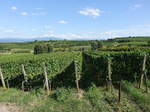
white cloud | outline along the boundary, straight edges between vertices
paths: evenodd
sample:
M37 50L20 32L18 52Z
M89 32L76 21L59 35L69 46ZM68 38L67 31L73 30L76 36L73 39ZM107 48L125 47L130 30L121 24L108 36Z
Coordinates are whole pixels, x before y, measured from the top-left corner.
M68 22L69 21L61 20L57 22L60 24L67 24Z
M86 16L97 17L101 15L103 11L99 10L101 9L93 8L86 8L81 10L77 13L81 13L79 14Z
M11 9L12 10L17 10L17 7L16 6L12 6Z
M75 40L73 39L86 40L84 39L90 40L103 39L103 40L111 38L120 37L136 36L149 36L150 34L150 25L148 24L146 25L138 25L130 27L127 29L123 29L113 30L102 32L89 32L73 33L60 33L62 34L52 31L42 32L42 34L37 36L38 37L54 37L62 39ZM137 27L138 26L140 27Z
M26 12L22 12L21 15L24 16L28 16L28 13Z
M135 4L131 6L130 7L131 10L135 10L139 8L142 8L142 4Z
M14 33L16 31L12 29L8 29L3 31L5 33Z
M42 37L54 37L62 39L69 39L67 40L76 39L83 39L83 38L80 34L70 33L63 34L59 34L52 32L47 33L40 36Z
M126 29L120 29L112 30L101 32L96 32L90 31L92 32L87 32L73 33L57 33L55 30L55 33L49 25L45 25L42 29L38 28L34 29L36 28L30 29L33 31L31 32L21 31L20 29L12 28L6 28L0 27L0 38L7 37L26 38L24 39L32 38L49 37L54 37L62 39L66 39L71 40L78 39L82 40L81 39L85 40L85 39L89 40L102 39L107 39L111 38L120 37L137 36L149 36L150 34L150 24L145 24L141 25L136 25L130 26ZM43 28L43 32L42 30Z
M37 7L39 8L34 8L37 10L43 10L43 8Z
M32 28L32 29L30 30L34 32L38 30L36 28Z
M149 36L150 34L150 27L148 28L149 27L144 28L140 27L130 27L132 28L124 29L114 30L106 32L102 32L98 34L99 36L97 37L102 37L106 39L110 38L121 37L136 36Z
M150 24L141 24L143 25L140 24L138 25L133 25L129 27L134 28L143 28L141 29L146 28L150 28Z
M21 15L24 16L29 16L27 15L36 16L44 16L48 13L44 12L34 12L30 13L26 12L21 12Z
M49 25L44 25L44 30L46 29L50 29L53 28Z
M46 14L46 12L34 12L30 14L33 16L45 16Z

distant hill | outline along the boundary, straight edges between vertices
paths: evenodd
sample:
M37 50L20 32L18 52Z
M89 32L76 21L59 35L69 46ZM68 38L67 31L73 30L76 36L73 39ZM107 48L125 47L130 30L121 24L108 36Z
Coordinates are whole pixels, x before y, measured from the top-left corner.
M124 41L122 40L127 41L141 42L150 41L150 36L138 36L140 37L136 36L138 37L122 37L111 39L113 40L120 41Z
M9 38L0 38L0 42L26 42L38 40L46 40L44 41L51 40L62 40L64 39L53 37L47 37L33 38L11 38L7 37Z
M40 41L41 39L41 41L56 40L65 40L65 39L53 37L43 37L29 38L11 38L7 37L9 38L0 38L0 42L29 42L37 40ZM141 42L150 41L150 36L139 36L135 37L118 37L113 39L109 39L107 40L121 41L132 41ZM75 40L87 40L87 39L72 39ZM93 39L89 39L88 40L92 40Z

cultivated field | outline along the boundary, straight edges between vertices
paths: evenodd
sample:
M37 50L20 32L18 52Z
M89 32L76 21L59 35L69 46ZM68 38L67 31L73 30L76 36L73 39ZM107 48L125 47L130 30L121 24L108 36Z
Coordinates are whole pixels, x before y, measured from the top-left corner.
M21 43L0 43L1 48L0 61L0 87L0 108L4 109L9 112L11 112L9 108L13 108L15 112L136 112L149 112L150 110L150 63L150 56L149 43L150 37L131 37L129 38L118 38L101 42L95 41L45 41ZM40 44L52 44L54 51L47 53L33 54L34 50L34 46ZM4 108L8 106L8 109ZM13 45L13 47L9 46Z

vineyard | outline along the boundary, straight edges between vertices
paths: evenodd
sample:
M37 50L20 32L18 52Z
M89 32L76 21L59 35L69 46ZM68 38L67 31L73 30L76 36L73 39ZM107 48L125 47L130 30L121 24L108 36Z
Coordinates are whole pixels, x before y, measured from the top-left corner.
M146 112L150 111L149 104L150 102L148 90L150 88L150 84L148 79L150 78L150 59L149 52L134 51L112 52L106 52L100 51L102 52L57 52L46 54L40 54L36 55L30 54L20 54L2 55L0 58L0 72L2 76L0 85L6 88L13 88L11 89L7 89L0 93L1 96L0 101L6 101L5 96L11 95L7 98L7 102L8 101L14 102L19 105L27 105L30 107L30 102L36 102L33 100L38 100L35 105L39 107L35 108L31 108L27 111L44 112L52 111L56 110L60 112L66 111L66 110L70 111L95 112L132 112L136 111L141 112ZM43 86L47 91L47 93L50 98L46 98ZM74 105L76 108L71 107ZM25 93L22 91L26 91Z
M85 53L76 52L68 53L70 52L60 53L54 53L37 55L27 54L17 54L5 56L1 56L0 61L0 65L3 73L6 80L11 83L15 83L15 81L19 81L20 79L20 82L24 80L24 74L27 76L25 76L28 80L33 81L37 79L35 78L41 77L44 72L44 66L46 67L46 71L48 75L48 79L52 81L53 80L58 80L59 83L63 79L63 82L68 79L70 80L75 80L75 74L74 76L76 67L78 67L78 74L81 77L80 82L82 87L88 87L93 83L97 85L97 86L101 86L106 84L106 80L110 80L108 78L108 73L109 71L108 66L110 65L111 72L111 76L110 78L114 83L121 80L125 80L133 82L139 80L142 73L143 61L145 56L147 57L146 62L146 67L145 69L147 73L148 78L149 77L150 71L150 65L149 54L147 54L143 52L134 51L130 52L83 52ZM61 78L61 73L62 75L64 71L66 73L63 75L71 74L66 77L60 80L56 79L57 78ZM71 85L73 84L69 83L66 85ZM79 65L75 66L77 62L78 64ZM19 80L18 79L20 76Z
M96 85L101 86L99 85L104 85L106 82L107 77L108 79L108 75L106 75L109 71L108 67L110 61L111 71L111 79L114 83L115 82L122 80L125 80L133 82L140 79L141 73L142 73L143 61L145 56L147 57L145 65L146 65L146 67L145 69L147 73L147 76L149 76L149 68L150 70L149 66L150 62L148 52L147 54L143 52L133 51L129 52L109 52L111 53L105 52L100 53L102 52L96 53L98 52L92 53L94 52L88 53L84 53L83 56L83 72L86 74L84 78L82 79L87 80L85 85L87 85L93 82L95 82ZM89 82L89 83L87 82L88 80ZM94 76L92 75L95 74Z
M65 71L65 69L72 65L73 62L74 64L74 60L80 61L81 60L77 57L80 57L81 53L55 53L51 54L45 54L39 55L25 54L2 56L1 55L0 62L1 62L0 65L5 78L10 84L9 85L10 87L15 86L20 86L20 85L25 78L25 77L32 83L34 81L38 83L37 81L39 77L39 82L41 82L42 81L44 77L42 75L44 71L44 66L46 67L46 71L50 80L54 78L58 74L60 74ZM26 75L24 78L24 74L26 74ZM25 72L23 75L23 71Z
M150 0L68 0L0 0L0 112L150 112L150 14L148 13L150 10Z

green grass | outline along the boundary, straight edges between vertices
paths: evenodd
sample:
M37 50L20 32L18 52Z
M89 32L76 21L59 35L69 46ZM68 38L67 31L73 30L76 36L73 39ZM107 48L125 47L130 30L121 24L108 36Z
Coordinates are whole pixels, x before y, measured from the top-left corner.
M124 82L123 86L123 90L128 94L131 96L129 97L133 97L132 98L139 106L143 111L144 112L149 112L150 110L150 94L146 93L141 90L137 88L134 88L131 83Z
M81 90L80 96L83 96L79 98L79 94L77 94L77 90L73 88L72 89L68 88L58 88L55 90L53 90L49 96L47 96L45 91L41 89L35 90L28 92L24 92L20 90L14 89L9 89L3 90L5 89L0 88L0 102L4 102L15 103L18 107L23 108L24 111L25 109L25 112L136 112L140 112L136 106L132 104L133 103L128 100L128 96L127 96L123 94L121 103L118 103L117 91L115 88L114 93L115 91L114 95L110 93L103 88L102 87L98 88L94 86L92 86L86 91Z
M52 92L50 96L47 96L43 90L34 91L30 92L23 92L19 90L13 89L3 90L1 87L0 92L0 102L9 102L14 103L23 108L25 111L30 112L113 112L108 110L111 110L111 108L107 107L106 102L104 102L104 96L100 95L98 95L99 93L101 91L96 91L97 93L96 93L92 90L89 91L83 96L84 97L79 99L77 96L77 93L75 89L69 89L61 88L56 90ZM91 105L91 100L93 99L97 99L97 100L93 107L93 105ZM92 94L94 96L88 95L92 93Z
M61 88L53 91L50 96L47 96L43 90L39 90L30 92L23 92L19 90L13 89L3 90L1 87L0 92L0 102L7 102L14 103L23 108L25 111L30 112L113 112L110 107L106 107L108 104L104 101L104 97L103 94L101 95L99 90L97 88L96 92L95 90L90 90L86 93L84 93L83 97L79 99L77 93L75 89L69 89ZM96 103L92 102L93 99L93 102L96 98Z
M149 81L148 79L147 84L150 89L150 80Z

